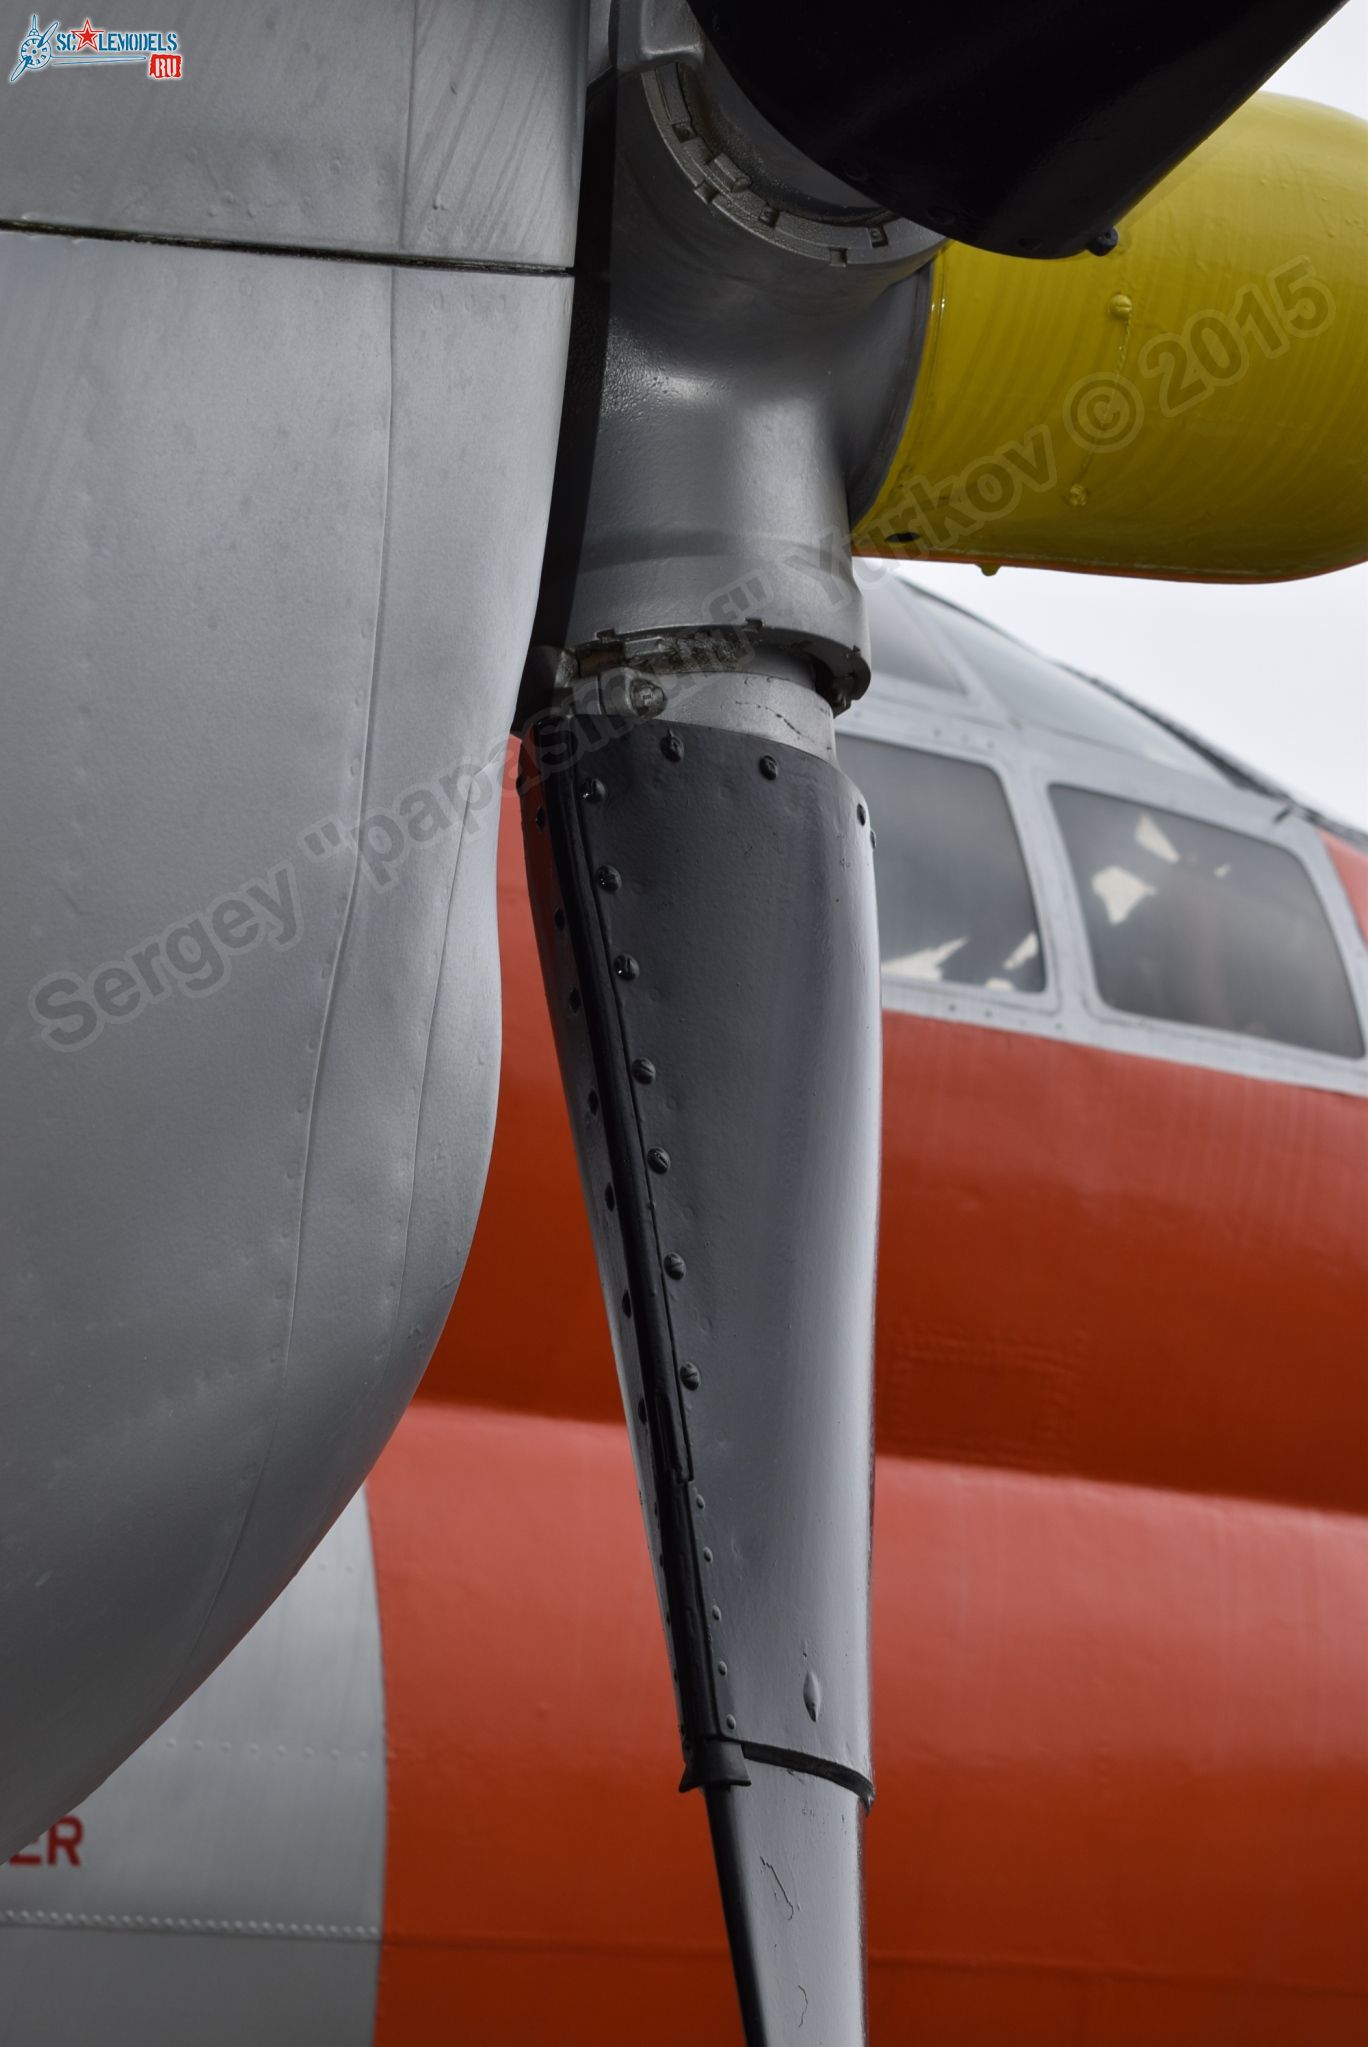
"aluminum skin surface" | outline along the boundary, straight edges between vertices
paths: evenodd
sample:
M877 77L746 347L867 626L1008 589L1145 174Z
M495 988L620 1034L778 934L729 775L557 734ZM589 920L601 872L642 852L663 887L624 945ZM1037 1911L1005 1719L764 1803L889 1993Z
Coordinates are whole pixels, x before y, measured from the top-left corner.
M493 1125L500 1034L493 867L503 749L532 617L560 411L583 61L581 9L547 3L418 9L419 44L454 35L467 53L461 92L493 79L537 106L544 147L485 149L459 173L463 207L439 247L393 209L367 212L344 164L322 256L269 248L260 226L179 205L177 91L243 125L241 150L292 199L280 235L304 238L293 159L272 138L294 114L244 42L207 43L178 85L142 84L137 120L123 127L119 92L82 140L103 167L76 231L0 231L0 437L7 477L0 531L0 628L5 684L0 1114L4 1114L0 1436L0 1855L73 1806L194 1689L275 1597L358 1487L409 1398L444 1320L475 1222ZM22 79L10 104L43 109L59 141L0 159L12 216L52 228L54 162L88 76ZM431 64L410 107L410 36L389 126L432 170L378 175L415 198L444 190L432 149L478 142L478 128L435 110ZM332 102L380 89L336 39L294 135L302 149ZM316 41L326 10L295 11L279 34ZM549 98L535 88L563 44L568 75ZM125 187L147 203L108 213Z
M96 232L366 253L399 259L564 268L572 256L586 41L582 0L240 0L181 0L173 22L183 50L183 79L155 88L136 67L100 66L22 78L6 96L0 135L0 223L57 224Z
M813 245L803 250L754 232L726 213L715 184L720 122L697 70L662 58L645 74L603 78L590 94L576 297L566 407L536 638L551 647L579 650L612 635L738 631L752 645L783 649L815 664L832 703L846 702L868 683L866 626L848 550L851 503L868 504L894 457L928 308L924 273L938 238L930 234L891 244L875 208L854 223L808 208ZM775 190L799 219L788 184Z
M365 1500L358 1495L279 1599L199 1691L82 1805L0 1873L0 2041L58 2047L98 2038L110 2047L225 2047L249 2037L264 2047L367 2047L373 2036L385 1864L385 1736L379 1612Z

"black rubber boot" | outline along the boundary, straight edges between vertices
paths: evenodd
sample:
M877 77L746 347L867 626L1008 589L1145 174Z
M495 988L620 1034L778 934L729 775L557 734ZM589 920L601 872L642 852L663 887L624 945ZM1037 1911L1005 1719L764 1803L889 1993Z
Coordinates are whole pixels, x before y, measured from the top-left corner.
M871 1794L868 1624L872 1462L871 1373L880 1086L880 1007L870 828L858 791L825 757L710 726L546 716L528 734L521 773L529 877L545 977L609 1312L676 1684L688 1786L704 1786L737 1977L751 2046L852 2047L865 2037L860 1828Z

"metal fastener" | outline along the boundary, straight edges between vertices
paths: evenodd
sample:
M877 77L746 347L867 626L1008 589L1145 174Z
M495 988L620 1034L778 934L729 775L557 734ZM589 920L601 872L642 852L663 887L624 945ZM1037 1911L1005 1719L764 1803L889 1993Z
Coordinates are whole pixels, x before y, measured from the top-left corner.
M679 1253L672 1252L665 1255L663 1262L663 1268L667 1276L675 1280L680 1280L685 1276L686 1266L683 1258Z
M664 1175L670 1170L671 1161L668 1153L664 1148L656 1147L648 1150L647 1161L650 1169L657 1174Z
M629 954L620 954L614 958L613 969L618 978L625 981L633 981L638 977L640 969L637 960Z
M622 882L621 872L611 865L603 865L597 870L596 879L599 887L605 892L612 893L620 889Z
M659 684L650 678L637 676L632 679L628 688L628 696L632 709L639 718L648 719L659 716L665 707L666 700L664 691Z
M701 1375L696 1364L690 1361L683 1364L679 1370L679 1377L682 1384L689 1391L697 1391L701 1383Z
M767 754L760 757L758 765L761 774L765 779L773 780L777 779L779 771L778 764L773 756Z

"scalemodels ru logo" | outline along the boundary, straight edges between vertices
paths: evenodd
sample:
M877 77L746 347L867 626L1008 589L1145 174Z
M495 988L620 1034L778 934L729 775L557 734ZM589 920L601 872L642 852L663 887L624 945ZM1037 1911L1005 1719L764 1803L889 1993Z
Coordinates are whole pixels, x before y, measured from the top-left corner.
M183 74L183 57L178 34L173 31L126 31L95 28L88 16L80 29L63 30L58 19L41 28L39 14L33 13L29 29L19 44L17 62L8 79L11 85L29 73L81 65L136 64L145 68L147 78L160 80L179 79Z

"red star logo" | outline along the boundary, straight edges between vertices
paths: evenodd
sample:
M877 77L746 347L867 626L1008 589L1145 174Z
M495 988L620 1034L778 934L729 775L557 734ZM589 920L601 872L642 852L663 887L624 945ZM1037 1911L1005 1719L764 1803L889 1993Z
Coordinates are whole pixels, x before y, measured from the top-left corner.
M97 47L97 35L88 16L77 36L76 50L89 50L94 51Z

